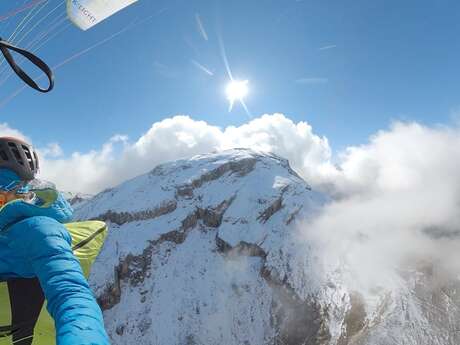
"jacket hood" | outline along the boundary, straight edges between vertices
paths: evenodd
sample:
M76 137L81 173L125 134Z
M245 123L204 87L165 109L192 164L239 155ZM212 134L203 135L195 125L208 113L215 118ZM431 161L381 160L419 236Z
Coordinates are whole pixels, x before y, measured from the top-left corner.
M35 190L36 199L35 202L28 202L19 199L9 202L0 209L0 231L2 231L9 226L27 218L38 216L44 216L52 218L61 223L64 223L70 221L73 215L73 210L69 203L65 199L61 193L53 189Z

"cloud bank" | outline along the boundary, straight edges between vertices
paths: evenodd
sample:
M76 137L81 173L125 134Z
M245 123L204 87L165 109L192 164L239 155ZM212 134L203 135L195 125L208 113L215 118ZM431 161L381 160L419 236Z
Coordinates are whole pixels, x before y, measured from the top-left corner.
M301 172L310 181L320 181L329 172L334 173L334 167L330 164L331 152L327 139L314 134L311 127L305 122L295 123L280 113L273 115L265 115L239 127L218 128L202 121L196 121L187 116L178 116L154 123L148 131L135 141L131 142L126 136L117 135L110 139L98 150L83 153L75 152L69 157L64 155L55 143L39 150L43 162L40 177L55 182L60 189L74 192L95 193L151 170L157 165L173 160L188 158L198 154L238 147L273 152L290 160L293 168Z
M198 154L234 148L248 148L272 152L289 159L291 166L315 188L330 193L332 200L318 217L303 225L302 239L315 244L325 277L339 265L344 265L353 269L352 281L361 287L372 287L385 284L387 275L402 267L414 267L426 260L433 264L436 280L441 281L440 277L458 277L460 265L460 131L458 127L429 127L414 123L395 123L389 129L378 132L362 145L350 147L338 155L338 164L332 164L332 152L327 139L316 134L307 122L294 122L282 114L262 116L238 127L233 126L222 129L186 116L177 116L155 123L145 134L133 141L122 135L113 136L98 150L87 152L75 152L68 156L64 155L58 144L53 143L39 150L42 161L41 178L55 182L61 190L93 194L153 169L156 165L172 160L188 158ZM0 124L0 135L13 135L29 140L25 135L5 124Z
M415 123L396 123L389 130L380 132L373 136L367 144L357 147L350 147L342 154L340 166L331 182L338 199L325 207L320 217L302 226L303 234L308 243L316 242L314 246L322 260L324 272L332 272L339 266L350 267L350 282L360 290L366 287L386 286L397 270L429 269L432 273L433 284L442 285L447 280L458 279L460 269L460 131L455 128L431 128Z

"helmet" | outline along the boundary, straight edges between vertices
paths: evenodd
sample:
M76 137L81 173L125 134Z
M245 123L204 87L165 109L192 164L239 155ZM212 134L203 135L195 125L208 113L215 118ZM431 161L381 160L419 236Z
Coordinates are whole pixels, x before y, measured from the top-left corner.
M19 139L11 137L0 137L0 168L6 168L15 172L22 181L29 181L33 180L39 169L39 164L38 157L32 146Z

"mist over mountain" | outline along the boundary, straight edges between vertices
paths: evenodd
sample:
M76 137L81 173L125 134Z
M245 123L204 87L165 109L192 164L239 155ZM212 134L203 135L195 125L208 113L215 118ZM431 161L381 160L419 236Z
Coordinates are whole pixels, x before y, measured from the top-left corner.
M454 269L458 236L452 229L431 221L432 227L425 227L425 220L430 219L429 211L419 215L418 220L405 202L388 207L393 200L388 193L334 197L317 191L294 171L286 160L276 155L245 149L236 149L222 152L202 155L161 165L149 172L99 194L78 208L77 217L81 219L98 218L109 222L111 230L102 252L93 268L90 281L103 308L107 329L114 344L332 344L389 344L458 344L460 340L459 324L460 316L460 280Z

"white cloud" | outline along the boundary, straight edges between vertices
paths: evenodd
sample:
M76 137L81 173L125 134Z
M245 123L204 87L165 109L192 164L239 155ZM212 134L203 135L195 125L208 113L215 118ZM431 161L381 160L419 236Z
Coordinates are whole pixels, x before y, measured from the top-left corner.
M293 121L281 114L275 114L273 115L265 115L239 127L228 127L224 132L222 148L226 149L238 147L251 148L262 151L272 152L286 158L290 161L292 167L302 175L310 182L316 184L322 182L324 177L336 172L330 162L331 156L331 150L327 138L314 134L311 126L305 122L294 123Z
M460 130L452 128L430 128L414 123L396 123L389 130L376 133L365 146L348 148L342 156L340 168L329 181L340 199L326 207L320 217L304 226L304 234L310 243L316 240L326 270L333 271L338 262L345 263L354 270L356 282L360 287L386 284L386 273L394 273L395 268L414 268L424 260L434 263L435 278L440 284L439 277L447 272L447 277L458 274L460 267Z
M233 126L222 129L186 116L176 116L153 124L147 132L133 142L121 135L114 136L98 150L82 153L76 152L69 156L52 157L60 152L57 146L49 145L50 152L43 157L41 177L57 183L61 190L94 193L150 170L160 163L218 150L240 147L273 152L290 160L292 167L317 189L329 190L335 201L325 208L319 217L305 225L303 234L309 242L315 241L325 268L334 266L338 262L346 262L357 274L355 282L361 286L385 284L384 273L404 264L413 264L422 258L436 261L438 272L460 272L460 245L458 237L460 226L460 134L459 128L429 127L414 123L396 123L387 130L378 132L361 146L350 147L340 155L340 162L336 167L331 162L331 150L327 138L317 136L307 122L294 122L282 114L262 116L238 127ZM0 127L0 134L25 136L3 123Z
M46 147L37 149L37 150L42 157L57 158L62 156L63 155L63 151L59 144L57 143L49 143Z
M45 154L42 166L41 177L55 182L63 190L91 193L97 192L152 169L158 164L177 159L185 158L212 151L228 149L236 147L246 147L264 151L270 151L289 159L295 169L303 173L309 181L322 181L324 174L335 171L329 162L331 152L327 139L314 134L311 127L305 122L295 123L282 114L263 116L239 127L229 127L223 130L202 121L196 121L186 116L177 116L153 124L149 131L130 144L126 137L117 136L108 141L101 149L84 153L75 152L69 157L54 158ZM117 149L116 144L121 142L122 146Z
M9 136L19 138L24 140L30 142L30 139L29 139L21 132L17 130L12 128L6 123L0 123L0 137L3 136Z

